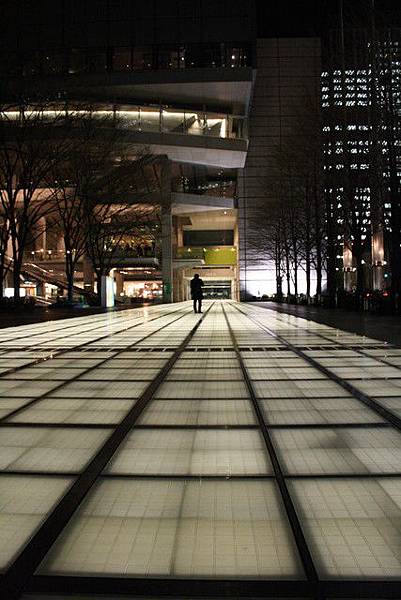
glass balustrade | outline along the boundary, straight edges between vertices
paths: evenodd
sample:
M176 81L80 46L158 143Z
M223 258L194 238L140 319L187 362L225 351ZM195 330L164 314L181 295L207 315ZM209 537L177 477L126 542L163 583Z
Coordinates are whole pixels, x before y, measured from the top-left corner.
M145 106L141 107L133 107L129 110L95 109L91 111L77 109L69 111L69 116L81 118L87 115L102 121L105 126L114 126L132 131L190 135L230 139L239 138L246 139L247 135L246 121L245 117L229 115L218 113L201 112L170 109L159 107ZM66 113L64 109L45 110L40 112L33 109L25 109L25 118L40 116L44 123L56 120L60 123ZM21 115L19 111L10 110L0 114L0 118L4 118L14 121L20 119Z

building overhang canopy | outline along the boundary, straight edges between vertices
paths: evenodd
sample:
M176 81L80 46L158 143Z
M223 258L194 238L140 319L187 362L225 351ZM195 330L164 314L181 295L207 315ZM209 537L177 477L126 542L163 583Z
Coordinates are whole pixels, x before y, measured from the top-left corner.
M206 195L182 193L172 193L172 214L177 215L186 214L190 212L200 212L224 210L234 209L234 199L230 198L218 197Z
M67 90L71 99L95 100L109 102L111 97L117 102L129 102L148 101L156 99L163 104L172 104L177 107L184 106L202 107L206 104L209 109L222 109L229 112L236 111L242 114L248 113L255 73L250 66L240 68L207 68L178 71L163 70L125 73L89 73L64 76L57 76L50 78L34 77L24 82L27 86L38 87L49 94L60 92L60 88ZM15 81L9 87L17 89L19 82Z

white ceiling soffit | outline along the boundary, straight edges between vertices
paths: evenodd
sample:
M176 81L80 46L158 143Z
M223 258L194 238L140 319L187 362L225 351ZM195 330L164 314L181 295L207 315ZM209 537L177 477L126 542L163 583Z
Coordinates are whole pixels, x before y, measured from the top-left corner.
M172 193L172 213L176 215L194 212L215 211L234 208L234 200L230 198L217 197L205 195L178 193Z

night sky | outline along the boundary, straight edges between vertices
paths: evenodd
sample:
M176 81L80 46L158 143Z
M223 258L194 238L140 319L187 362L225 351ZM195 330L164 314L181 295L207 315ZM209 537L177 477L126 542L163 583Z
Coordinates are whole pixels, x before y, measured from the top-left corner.
M340 0L257 0L258 10L258 35L262 37L289 36L320 36L326 29L335 27L339 20L339 10ZM351 27L368 26L369 9L373 0L343 0L345 25ZM376 21L378 27L388 25L401 26L401 0L375 0L376 10Z

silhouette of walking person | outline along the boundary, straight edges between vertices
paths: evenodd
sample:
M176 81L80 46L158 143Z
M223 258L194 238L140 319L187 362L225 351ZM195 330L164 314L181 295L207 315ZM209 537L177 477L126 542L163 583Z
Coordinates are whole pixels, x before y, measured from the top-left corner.
M202 279L200 279L199 274L195 274L193 278L190 283L191 295L193 302L194 313L201 313L203 295L202 288L204 284L203 283Z

